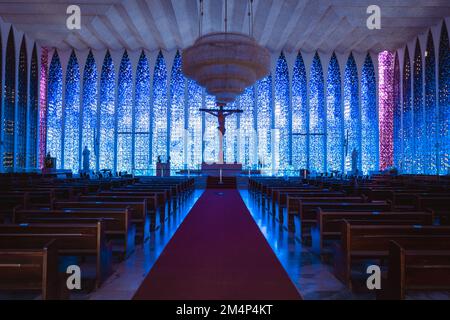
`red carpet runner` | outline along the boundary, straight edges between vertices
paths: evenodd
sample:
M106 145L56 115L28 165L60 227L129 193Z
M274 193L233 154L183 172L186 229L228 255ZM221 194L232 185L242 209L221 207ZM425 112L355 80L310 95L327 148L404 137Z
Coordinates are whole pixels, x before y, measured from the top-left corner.
M162 253L136 293L133 299L186 300L198 299L203 300L253 300L262 300L301 299L301 297L254 221L239 194L237 190L207 190L196 203Z

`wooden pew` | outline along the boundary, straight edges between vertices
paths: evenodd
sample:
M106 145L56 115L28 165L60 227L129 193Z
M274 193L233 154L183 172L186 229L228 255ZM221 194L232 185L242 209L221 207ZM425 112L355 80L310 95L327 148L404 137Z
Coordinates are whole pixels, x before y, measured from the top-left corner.
M127 208L114 210L104 210L100 211L96 210L19 210L14 211L13 223L18 224L26 223L37 224L82 224L86 223L91 224L96 223L100 220L103 221L104 229L107 240L111 242L113 253L120 254L124 260L134 252L135 248L136 226L131 224L131 211Z
M429 238L424 242L421 240L411 240L405 244L400 241L390 241L389 248L387 287L383 298L394 299L405 299L406 291L411 290L418 291L416 290L438 291L450 289L450 235L446 238Z
M57 239L58 249L58 254L66 256L76 256L83 257L94 256L96 261L95 264L96 273L95 278L95 287L99 288L101 284L111 274L112 268L112 252L111 243L107 243L102 220L94 224L63 224L59 225L55 224L33 224L11 225L0 225L0 236L9 237L13 244L16 239L28 238L32 241L41 241Z
M431 196L418 195L417 198L418 205L421 210L433 210L437 218L439 218L440 223L446 225L450 225L450 196L437 196L429 195Z
M52 240L36 241L36 239L23 239L11 238L0 234L0 290L11 291L22 290L39 291L43 300L55 300L59 298L58 260L58 256L56 240Z
M382 225L432 225L434 217L432 212L399 212L359 211L325 211L321 208L317 208L318 213L317 216L318 220L317 224L319 228L320 236L320 249L323 250L327 240L338 240L341 236L341 222L345 220L354 225L357 224Z
M407 244L409 240L414 241L420 240L426 243L427 239L444 239L441 241L446 241L450 235L450 227L444 226L427 226L415 225L411 226L399 225L395 226L383 225L366 225L352 224L345 220L341 222L342 231L340 244L335 246L335 253L334 257L335 271L336 276L345 284L352 288L351 277L351 268L354 261L369 259L378 260L382 263L389 255L389 240L401 241Z
M68 202L53 202L51 208L52 210L69 209L75 210L82 209L82 210L89 209L100 210L121 209L130 208L132 216L131 220L136 226L136 234L138 241L146 241L150 235L150 221L149 216L147 213L147 200L131 201L129 199L119 198L114 199L110 199L107 201L90 201ZM81 196L80 199L84 199Z

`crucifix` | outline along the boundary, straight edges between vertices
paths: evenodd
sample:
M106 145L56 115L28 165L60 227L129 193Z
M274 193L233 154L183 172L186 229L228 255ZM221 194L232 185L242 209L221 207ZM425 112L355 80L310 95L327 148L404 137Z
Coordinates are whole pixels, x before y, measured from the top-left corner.
M217 117L218 121L219 139L219 145L218 162L219 164L223 164L224 155L223 152L223 138L225 134L226 129L225 128L225 118L230 115L237 113L242 113L243 111L244 110L236 109L224 109L224 105L222 104L217 104L219 108L217 109L203 109L205 108L200 109L201 112L205 112L214 116Z

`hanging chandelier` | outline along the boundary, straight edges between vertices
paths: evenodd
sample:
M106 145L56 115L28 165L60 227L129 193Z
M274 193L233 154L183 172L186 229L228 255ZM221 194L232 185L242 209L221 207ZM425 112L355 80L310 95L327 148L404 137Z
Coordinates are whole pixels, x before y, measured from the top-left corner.
M253 0L249 0L249 35L238 33L234 33L228 32L227 25L227 0L225 0L225 32L216 32L202 35L203 0L200 0L200 18L199 29L200 37L195 41L194 45L183 51L183 72L185 76L195 81L206 89L207 93L216 97L216 103L219 105L225 105L234 101L236 97L243 93L245 89L270 73L270 55L267 49L259 45L252 36L252 14L253 16L252 4Z

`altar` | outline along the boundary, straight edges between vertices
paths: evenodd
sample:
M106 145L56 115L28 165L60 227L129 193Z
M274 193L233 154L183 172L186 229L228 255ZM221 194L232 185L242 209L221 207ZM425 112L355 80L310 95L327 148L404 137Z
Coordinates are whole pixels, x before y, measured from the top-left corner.
M214 176L220 176L220 172L222 172L222 176L226 177L227 176L235 176L239 175L242 171L242 164L238 163L225 163L221 164L217 163L210 164L206 163L203 163L201 167L201 171L203 175Z

